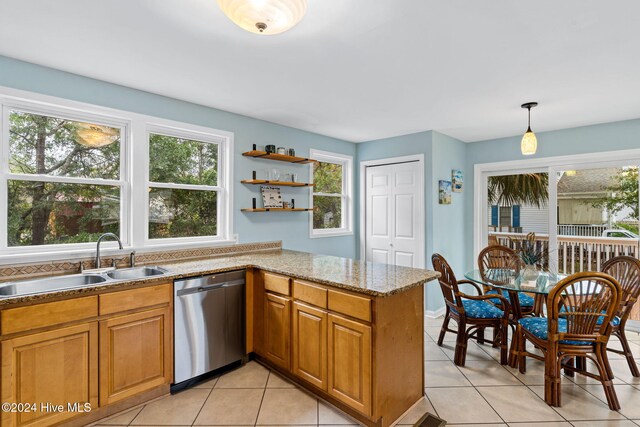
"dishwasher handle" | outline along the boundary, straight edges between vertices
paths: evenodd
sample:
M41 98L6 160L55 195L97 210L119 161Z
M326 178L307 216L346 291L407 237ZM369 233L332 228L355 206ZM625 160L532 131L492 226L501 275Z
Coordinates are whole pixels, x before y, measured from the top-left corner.
M219 284L207 285L184 289L177 292L175 296L181 296L193 294L197 293L210 291L227 287L227 283L217 283Z

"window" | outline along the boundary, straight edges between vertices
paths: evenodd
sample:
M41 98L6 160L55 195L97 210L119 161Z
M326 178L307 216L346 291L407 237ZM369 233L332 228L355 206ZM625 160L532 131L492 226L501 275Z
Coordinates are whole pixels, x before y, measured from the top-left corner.
M319 151L311 150L310 156L320 162L312 164L312 181L314 185L312 189L312 203L313 211L311 215L311 237L323 237L352 234L352 186L351 182L352 170L352 157L344 155Z
M188 237L218 236L218 192L222 190L218 185L218 170L219 144L211 141L205 141L151 132L149 136L149 176L148 235L149 239L183 238Z
M52 259L49 254L57 251L63 256L93 252L97 238L106 231L117 234L127 248L160 247L164 245L187 247L233 242L231 194L232 152L233 134L212 129L0 87L0 137L0 263L15 258L34 260ZM104 242L107 249L116 247L115 242Z
M66 117L49 115L9 108L4 112L8 120L8 172L5 176L8 208L7 213L6 246L11 247L53 245L88 242L95 241L104 231L122 235L121 201L124 182L121 175L122 127L93 122L78 121Z

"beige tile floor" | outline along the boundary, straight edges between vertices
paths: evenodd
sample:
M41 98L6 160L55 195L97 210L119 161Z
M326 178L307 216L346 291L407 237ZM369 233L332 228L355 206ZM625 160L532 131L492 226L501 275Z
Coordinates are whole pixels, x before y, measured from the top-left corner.
M426 318L425 323L425 399L398 424L413 425L427 410L448 421L447 425L474 426L530 426L623 427L640 425L640 379L632 377L624 360L619 355L609 354L616 377L616 390L623 409L618 412L609 410L600 384L584 377L563 378L563 407L551 409L543 400L543 364L529 359L526 375L498 364L499 352L489 346L470 343L465 367L456 367L452 362L455 336L448 333L442 348L436 342L442 320ZM307 393L256 362L251 362L242 367L175 395L164 397L99 422L96 426L310 426L337 427L357 424L351 418ZM631 345L640 363L640 335L630 332Z

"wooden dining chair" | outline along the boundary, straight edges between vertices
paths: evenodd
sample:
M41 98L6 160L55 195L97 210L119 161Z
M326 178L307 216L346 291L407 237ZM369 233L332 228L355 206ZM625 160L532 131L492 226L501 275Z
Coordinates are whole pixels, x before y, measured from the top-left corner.
M608 351L625 356L633 377L640 377L640 372L636 363L625 333L625 326L633 308L640 295L640 260L629 256L619 256L606 261L602 266L602 272L610 275L618 281L622 290L618 311L612 321L612 335L615 335L620 341L623 350L614 349L609 347Z
M451 267L442 255L433 254L432 263L435 270L440 273L439 282L446 303L446 310L437 345L442 346L446 332L457 333L454 355L454 364L464 367L466 356L468 338L474 338L484 341L484 329L489 327L499 331L489 343L500 347L500 364L507 364L508 360L507 341L510 310L510 305L507 299L500 295L483 295L480 286L473 282L465 280L458 281ZM458 289L460 284L472 285L479 294L476 296L463 293ZM449 320L454 320L458 326L457 330L449 329ZM496 298L501 304L501 310L489 301Z
M499 245L485 247L478 256L478 266L483 282L491 282L496 280L488 274L490 270L513 270L515 275L519 274L522 264L521 260L515 251L507 246ZM518 299L521 315L528 315L534 313L535 302L534 298L524 292L518 292ZM498 294L501 292L488 286L484 286L485 294ZM503 297L509 299L509 292L504 289L501 293ZM499 304L497 299L492 303Z
M516 353L520 372L526 373L526 357L532 357L545 362L545 401L551 406L561 406L561 369L582 374L600 381L603 386L610 410L619 410L620 406L612 380L611 370L607 356L607 345L612 330L611 321L614 317L619 305L621 288L615 278L603 273L587 272L572 275L559 282L550 292L547 299L547 318L537 317L526 317L519 320L516 330L518 337L518 348ZM598 370L598 374L588 372L585 367L574 367L574 358L588 358L594 362ZM525 347L527 340L543 352L544 356L528 352Z

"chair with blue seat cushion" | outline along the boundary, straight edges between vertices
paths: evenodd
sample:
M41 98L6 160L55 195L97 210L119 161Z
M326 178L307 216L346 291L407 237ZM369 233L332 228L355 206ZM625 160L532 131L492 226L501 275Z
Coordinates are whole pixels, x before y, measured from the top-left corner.
M603 273L587 272L572 275L557 283L547 297L548 318L522 318L518 320L514 340L517 344L516 354L520 372L526 373L526 356L545 361L545 401L551 406L561 406L561 369L570 372L583 374L602 382L609 407L613 410L619 410L620 406L612 381L613 377L607 356L607 345L613 327L612 320L617 312L621 293L621 287L615 278ZM574 366L574 359L583 360L587 357L595 363L598 373L587 372L586 364ZM526 348L527 340L543 352L544 356L528 352Z
M491 272L502 271L511 271L510 277L519 275L523 264L518 255L514 250L506 246L498 245L492 245L483 249L478 256L477 265L484 283L491 283L500 284L499 279L502 275L492 275ZM527 315L533 314L535 309L535 300L530 296L521 292L518 295L518 307L512 307L513 312L518 318ZM489 286L484 286L484 293L501 295L511 301L509 295L508 291L495 289ZM493 303L499 305L496 298Z
M612 335L615 335L621 342L622 350L618 350L613 348L608 348L607 350L614 353L623 355L626 359L631 372L634 377L640 377L640 372L636 363L626 336L625 327L634 306L637 302L640 295L640 260L629 256L618 256L609 260L602 265L602 271L614 277L619 283L622 289L622 295L620 301L620 305L616 316L612 322Z
M456 334L456 345L454 353L454 363L459 366L465 365L468 338L475 338L484 341L484 329L488 327L494 328L498 331L490 343L500 347L500 362L506 365L508 356L507 347L508 342L507 338L509 323L510 305L507 299L499 295L483 295L480 286L470 281L458 281L448 262L440 254L433 254L432 261L434 269L440 273L439 282L445 300L446 308L445 316L438 340L438 345L442 346L445 334L451 332ZM473 286L478 293L478 296L462 293L459 289L459 285L464 283ZM493 298L498 298L501 304L501 309L488 302ZM457 330L449 329L449 323L453 319L458 325Z
M534 298L527 294L519 291L518 295L519 303L522 309L526 311L532 310L535 304ZM486 292L488 294L498 294L500 293L497 289L492 289ZM505 290L501 291L502 296L508 299L509 297L509 292ZM495 299L495 300L490 301L495 304L499 304L499 300Z

